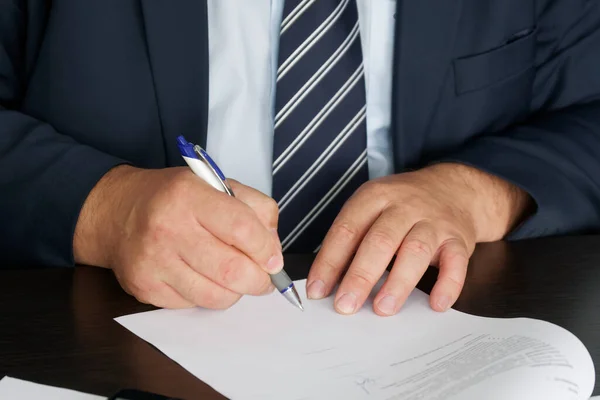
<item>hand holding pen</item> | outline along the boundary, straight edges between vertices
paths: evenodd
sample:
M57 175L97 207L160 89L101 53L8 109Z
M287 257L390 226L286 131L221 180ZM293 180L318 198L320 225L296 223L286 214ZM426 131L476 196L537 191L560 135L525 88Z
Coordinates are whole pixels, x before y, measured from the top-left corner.
M182 156L193 172L216 189L227 194L231 197L235 197L234 192L227 179L219 168L206 152L204 149L187 141L182 135L178 139L178 146ZM303 307L300 298L293 283L285 271L282 269L277 272L271 272L270 279L277 290L293 305L303 311Z
M224 309L233 305L244 295L261 295L274 292L269 273L279 273L283 265L280 243L272 231L276 227L278 210L272 199L256 190L236 182L231 182L237 198L220 193L193 174L188 166L160 169L143 169L123 165L110 170L95 187L86 201L76 228L74 255L79 264L102 266L112 269L123 289L141 302L164 308L203 307L213 309Z

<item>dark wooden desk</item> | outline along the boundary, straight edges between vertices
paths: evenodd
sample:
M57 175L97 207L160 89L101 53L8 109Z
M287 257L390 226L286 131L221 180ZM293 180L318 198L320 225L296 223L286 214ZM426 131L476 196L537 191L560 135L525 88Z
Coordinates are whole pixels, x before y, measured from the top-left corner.
M149 310L150 306L139 304L121 290L110 271L86 267L73 269L0 270L0 377L6 375L33 381L107 396L122 387L133 387L188 399L219 399L223 398L155 349L114 322L113 317ZM600 236L535 240L512 243L493 243L479 246L472 259L465 289L455 309L484 316L507 317L527 316L548 320L570 330L584 342L598 366L600 358ZM286 261L287 268L294 279L305 277L310 260L307 256L290 256ZM431 268L418 287L428 292L435 280L436 270ZM597 371L596 394L600 394L600 367Z

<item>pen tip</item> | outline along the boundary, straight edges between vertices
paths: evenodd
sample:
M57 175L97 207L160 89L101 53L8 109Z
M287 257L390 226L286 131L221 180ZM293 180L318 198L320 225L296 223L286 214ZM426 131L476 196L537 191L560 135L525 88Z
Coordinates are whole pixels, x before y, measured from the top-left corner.
M302 302L297 292L297 291L293 285L291 285L291 290L286 290L288 291L283 292L283 294L288 301L293 305L299 309L303 311L304 311L304 306L303 308Z

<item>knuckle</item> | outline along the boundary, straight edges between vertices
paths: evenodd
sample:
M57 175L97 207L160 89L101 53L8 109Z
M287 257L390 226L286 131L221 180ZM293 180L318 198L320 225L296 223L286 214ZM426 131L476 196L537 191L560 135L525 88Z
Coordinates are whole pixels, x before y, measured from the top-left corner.
M377 230L370 233L365 240L368 246L372 247L382 252L394 252L397 250L398 244L397 242L390 233L381 230Z
M224 261L219 270L217 281L220 285L229 288L233 288L237 292L255 295L259 295L266 292L271 283L268 275L264 273L245 257L235 256Z
M232 293L227 293L221 290L211 288L204 290L202 294L199 297L199 305L206 308L219 310L228 308L237 301L237 296Z
M155 225L151 232L151 239L155 242L160 242L172 237L174 233L172 229L168 224L162 223L157 223L159 224Z
M199 293L194 293L195 295L189 297L195 299L195 303L200 306L206 308L213 309L218 308L220 301L219 297L215 289L210 288L206 288Z
M197 281L190 284L183 288L183 297L192 301L195 305L206 308L213 309L219 304L220 300L218 291L219 287L213 284L208 285L204 285L201 281Z
M346 221L340 221L332 226L331 230L334 237L338 238L339 242L350 242L354 240L358 235L358 231L356 227Z
M219 268L218 275L218 279L220 284L227 287L238 282L242 278L243 272L243 262L242 258L238 256L233 257L229 258L222 262Z
M393 286L397 289L394 289L399 293L410 293L414 288L416 284L416 282L412 281L409 277L403 276L399 276L401 277L397 277L393 282Z
M356 269L351 272L349 272L348 276L350 279L352 281L360 287L371 286L375 285L377 281L377 277L376 277L371 273L363 269Z
M363 193L367 194L371 197L377 197L386 196L388 192L388 185L383 182L379 180L372 180L365 183L361 188Z
M268 292L271 285L271 281L268 275L257 268L253 266L249 266L247 273L245 274L244 287L240 292L246 294L255 295L255 296L264 294Z
M153 300L149 294L147 293L132 293L132 294L135 298L135 299L141 303L146 304L153 305Z
M372 192L378 190L379 187L380 189L380 184L375 180L369 180L361 185L360 187L360 191L363 192Z
M313 267L310 269L316 274L320 276L334 276L338 274L342 268L346 268L348 264L344 263L337 262L328 255L320 252L315 261Z
M449 252L447 256L447 260L454 266L456 267L460 267L462 269L466 269L469 261L469 257L467 255L465 251L456 251L454 252Z
M237 243L245 243L243 242L253 243L254 224L249 216L245 213L240 213L235 218L233 223L232 232L233 240Z
M126 288L125 290L141 302L148 304L152 302L153 295L152 294L152 286L148 279L140 274L136 274L132 276L125 279L125 284Z
M455 267L466 269L469 262L469 253L466 245L464 241L456 239L456 240L449 241L443 244L441 247L444 254L445 261L449 263Z
M431 245L427 242L421 239L411 238L406 241L403 246L406 251L411 253L416 256L423 259L430 258L433 256L433 250Z
M457 288L457 289L462 290L462 289L464 285L464 279L456 279L455 277L449 276L451 277L447 277L447 281Z
M256 205L254 211L258 214L260 219L267 224L269 228L276 228L279 215L279 207L276 201L269 197L265 197L260 203Z
M272 236L267 234L266 228L265 228L249 213L245 212L241 212L233 219L232 236L232 243L246 249L247 255L254 259L266 257L266 253L269 252L272 241Z
M134 274L134 275L127 278L126 279L126 284L130 291L135 295L141 294L145 292L146 292L146 279L145 279L139 274Z
M272 198L268 197L264 200L264 204L263 206L268 215L273 216L277 216L279 212L279 207L277 202Z
M172 233L172 229L166 220L163 213L158 212L154 212L148 215L147 224L147 228L146 235L153 241L160 241L166 237L170 236Z
M170 181L166 192L170 198L184 198L191 190L193 180L189 179L188 174L182 174L175 175L175 178Z
M152 251L153 247L147 244L146 240L142 240L135 245L127 253L127 249L119 249L119 259L115 260L115 264L113 265L113 269L128 272L127 278L133 274L140 273L145 267L147 263L147 260L151 260Z

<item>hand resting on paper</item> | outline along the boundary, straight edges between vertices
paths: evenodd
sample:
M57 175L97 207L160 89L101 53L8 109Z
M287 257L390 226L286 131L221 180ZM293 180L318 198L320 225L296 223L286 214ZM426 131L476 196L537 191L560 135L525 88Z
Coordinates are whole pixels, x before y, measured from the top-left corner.
M91 192L83 207L76 227L74 243L74 255L76 263L112 268L122 287L140 301L164 308L180 308L196 306L219 309L226 308L236 303L243 294L260 295L269 293L274 289L267 272L278 272L283 266L280 242L276 234L278 211L276 203L262 193L231 180L236 199L215 190L185 167L156 170L144 170L121 165L107 173Z
M307 294L309 298L318 299L329 295L339 282L335 295L335 308L341 314L352 314L361 308L374 286L380 279L395 254L396 259L386 280L374 300L374 311L380 315L392 315L397 313L430 264L439 266L439 275L430 297L431 307L438 311L445 311L454 304L462 289L466 274L468 262L476 243L499 240L524 218L532 205L532 200L527 193L507 182L468 166L448 163L435 165L418 171L389 176L366 183L348 200L328 232L307 279Z

